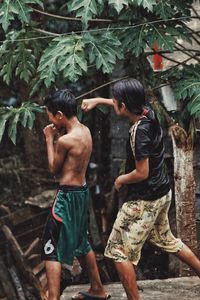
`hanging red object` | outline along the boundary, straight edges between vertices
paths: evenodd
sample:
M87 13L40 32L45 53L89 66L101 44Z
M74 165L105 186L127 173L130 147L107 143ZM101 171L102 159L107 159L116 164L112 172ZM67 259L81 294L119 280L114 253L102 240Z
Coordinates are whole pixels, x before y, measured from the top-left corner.
M163 69L163 57L160 55L156 53L156 54L153 55L153 70L156 71L162 71ZM160 50L162 50L158 48L158 43L155 41L153 45L153 49L157 52Z

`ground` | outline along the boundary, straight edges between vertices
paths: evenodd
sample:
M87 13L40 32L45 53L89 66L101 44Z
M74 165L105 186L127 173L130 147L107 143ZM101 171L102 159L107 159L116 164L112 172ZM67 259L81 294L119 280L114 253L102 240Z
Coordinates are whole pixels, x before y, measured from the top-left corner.
M191 277L174 278L162 280L152 280L138 281L138 285L142 290L140 291L141 299L142 300L200 300L200 278L192 276L194 277ZM106 286L107 290L112 294L111 300L123 300L127 299L124 291L120 283L113 283ZM75 286L71 286L65 289L61 300L70 300L72 295L81 290L86 291L89 285L77 285Z

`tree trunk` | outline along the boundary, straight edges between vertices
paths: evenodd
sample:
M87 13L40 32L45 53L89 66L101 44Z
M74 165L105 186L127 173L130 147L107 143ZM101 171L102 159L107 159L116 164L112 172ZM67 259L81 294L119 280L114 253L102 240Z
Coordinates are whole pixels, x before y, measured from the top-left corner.
M192 142L190 136L180 127L175 125L170 128L170 132L172 139L173 144L174 166L175 193L176 213L177 231L178 237L180 237L185 244L195 253L197 253L197 241L196 230L195 207L195 184L193 170L193 155ZM182 263L180 265L180 275L183 276L191 275L192 271L188 267Z

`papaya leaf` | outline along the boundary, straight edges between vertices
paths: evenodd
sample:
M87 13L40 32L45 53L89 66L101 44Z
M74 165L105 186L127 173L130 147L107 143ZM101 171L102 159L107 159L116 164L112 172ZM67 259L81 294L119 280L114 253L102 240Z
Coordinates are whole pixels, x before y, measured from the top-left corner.
M16 145L16 138L17 128L17 124L19 119L20 113L18 112L17 111L14 115L13 114L9 120L8 133L8 135L9 137L13 143L14 144Z
M16 144L17 128L18 123L22 123L22 126L27 127L32 130L35 118L35 114L38 112L43 112L42 108L36 103L28 102L25 103L22 103L22 104L19 108L7 107L0 108L0 141L1 141L5 128L6 122L8 122L8 136L14 144Z
M27 110L25 110L23 114L22 112L20 115L20 119L19 120L23 127L26 127L27 125L28 117L29 115L29 111Z
M153 11L153 7L158 4L156 2L156 0L134 0L134 2L138 5L144 6L143 7L148 9L149 11Z
M26 34L25 30L20 30L17 34L14 32L7 35L7 39L0 47L0 76L2 76L4 81L9 85L14 75L14 74L28 83L31 78L35 72L36 66L36 58L33 54L31 47L27 45L25 41L16 41L16 39L23 38Z
M128 7L129 3L129 0L110 0L108 1L109 5L113 5L113 6L116 10L118 14L119 14L121 10L125 7Z
M89 59L90 63L95 63L96 65L97 70L101 69L104 73L111 73L116 63L117 59L119 59L123 58L123 53L121 45L121 43L112 32L107 32L103 35L98 33L89 34L85 34L83 39L84 39L85 44L87 47L87 52L89 55Z
M2 27L5 32L7 31L9 26L10 26L12 20L14 20L16 16L17 16L22 23L23 24L28 24L28 23L30 19L30 14L32 11L31 4L37 4L41 7L43 7L43 5L42 1L38 0L14 0L16 1L10 0L4 0L3 3L0 3L0 24L2 24Z
M31 111L27 111L28 118L27 119L27 127L30 129L32 129L34 124L35 118L35 114Z
M5 126L8 119L11 113L8 111L3 113L2 109L0 112L0 143L1 141L5 130Z
M177 38L178 37L169 34L169 33L164 26L159 26L152 24L150 26L150 30L149 28L148 33L147 39L151 47L154 45L155 41L157 42L159 49L173 51L174 44Z
M74 12L75 12L77 17L81 17L84 27L87 27L88 21L89 20L96 16L98 14L99 4L97 0L71 0L73 1L69 1L68 6L69 11Z
M60 37L53 39L50 45L46 49L40 60L38 70L40 74L40 79L43 79L47 88L55 81L57 74L61 72L64 78L69 80L73 82L77 80L83 73L87 71L87 62L85 57L84 48L85 47L81 36L73 35L75 36Z
M148 33L146 24L144 24L137 28L124 29L119 35L119 38L122 44L122 46L125 51L129 51L134 54L137 57L144 52L144 49L146 49L146 43L147 35Z

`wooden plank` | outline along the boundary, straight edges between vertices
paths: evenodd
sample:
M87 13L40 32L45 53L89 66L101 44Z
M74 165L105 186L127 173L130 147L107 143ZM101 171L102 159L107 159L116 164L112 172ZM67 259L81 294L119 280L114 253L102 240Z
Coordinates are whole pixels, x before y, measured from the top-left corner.
M14 226L16 226L26 222L27 221L29 221L37 216L39 216L43 214L48 213L49 209L43 209L36 207L27 206L27 207L20 209L7 215L0 218L2 224L7 224L9 220Z
M40 238L42 237L43 229L44 229L44 225L43 224L37 227L27 231L17 236L16 237L16 238L18 242L22 247L23 250L27 248L33 240L39 237Z
M24 257L26 258L31 255L37 246L38 246L40 239L38 237L29 245L28 249L24 252Z
M32 271L34 275L38 275L45 267L45 264L43 260L42 262L35 266L32 270Z
M7 214L11 214L11 212L9 208L9 207L6 206L2 204L1 206L0 204L0 211L1 211L7 215Z
M5 224L2 229L4 233L10 249L13 256L15 260L16 266L21 273L24 278L26 278L27 282L33 286L37 294L38 300L45 300L46 298L41 285L39 281L34 275L30 269L27 265L26 261L24 260L23 253L17 241L10 230Z
M38 224L45 220L47 216L49 213L49 209L43 209L30 207L28 208L27 209L27 215L25 216L23 216L22 212L20 213L19 211L19 215L16 211L16 215L12 217L13 219L13 224L19 228L20 223L21 224L25 225L24 224L28 225L30 221L33 224L37 223L37 219L38 220ZM25 209L24 214L26 211Z
M9 268L9 272L12 279L12 281L15 287L16 293L17 291L17 297L18 295L17 299L20 300L26 300L24 292L21 281L17 273L17 271L15 267L16 266L12 266L10 267Z
M0 277L1 285L5 293L3 294L6 295L6 300L17 300L17 297L14 288L10 282L9 274L7 268L4 263L4 262L0 256Z
M16 211L1 218L1 222L4 224L7 224L8 221L12 223L15 226L25 221L26 220L30 219L32 217L32 213L30 207L26 207L28 208L24 208Z
M47 283L47 279L46 272L44 272L39 276L39 280L44 291L47 291L48 288Z

